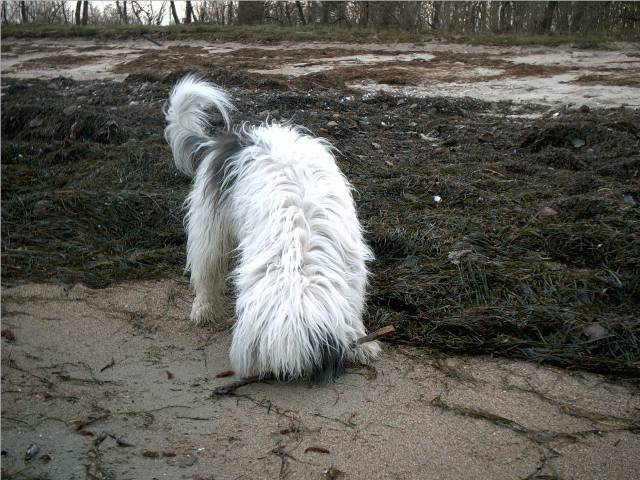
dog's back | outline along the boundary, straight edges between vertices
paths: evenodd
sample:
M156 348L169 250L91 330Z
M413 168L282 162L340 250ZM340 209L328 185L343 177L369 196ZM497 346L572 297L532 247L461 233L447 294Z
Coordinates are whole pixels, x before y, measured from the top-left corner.
M327 143L303 134L295 128L271 125L248 130L249 144L239 155L238 164L242 180L234 183L231 197L237 225L239 264L234 273L237 290L237 320L231 352L232 361L241 371L255 373L270 371L279 376L294 377L313 372L330 377L338 372L357 338L365 333L357 328L362 312L367 274L365 261L373 257L364 242L348 185L338 168Z

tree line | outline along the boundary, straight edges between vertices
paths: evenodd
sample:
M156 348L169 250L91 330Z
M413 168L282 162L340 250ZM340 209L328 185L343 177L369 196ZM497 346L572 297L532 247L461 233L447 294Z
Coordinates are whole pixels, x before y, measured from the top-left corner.
M551 34L599 33L636 34L640 29L640 2L618 1L573 2L569 1L421 1L403 2L381 1L184 1L132 1L123 0L111 2L67 1L1 1L1 19L4 24L24 24L28 23L102 25L124 24L159 25L196 23L218 25L242 25L271 24L294 27L317 25L331 25L343 28L378 29L400 29L413 32L429 32L450 34L500 33Z

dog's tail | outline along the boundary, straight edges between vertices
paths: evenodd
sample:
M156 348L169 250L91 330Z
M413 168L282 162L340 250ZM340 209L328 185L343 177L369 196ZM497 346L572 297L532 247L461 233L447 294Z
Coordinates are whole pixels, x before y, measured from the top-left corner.
M212 140L205 131L208 124L206 111L212 107L218 110L224 121L226 130L230 131L231 125L229 111L235 109L225 91L191 74L180 80L171 93L168 106L165 111L165 116L167 123L165 130L165 138L172 148L175 164L178 169L189 176L193 176L196 168L198 150Z

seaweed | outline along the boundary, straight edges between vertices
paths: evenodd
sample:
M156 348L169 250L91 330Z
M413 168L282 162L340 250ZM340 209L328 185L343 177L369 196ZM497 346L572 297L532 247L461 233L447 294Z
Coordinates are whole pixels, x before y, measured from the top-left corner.
M640 215L638 110L565 110L556 116L543 114L538 107L442 97L415 99L354 93L329 77L281 81L229 69L213 68L203 74L230 89L238 107L236 120L254 122L265 118L292 119L335 144L340 166L354 187L359 214L377 259L372 263L366 320L371 330L392 323L397 331L391 342L421 346L447 352L492 354L618 375L637 376L640 372ZM2 122L2 284L43 281L76 283L99 287L125 281L183 275L185 242L182 205L191 181L175 172L163 135L162 106L178 73L145 72L130 75L126 82L4 79ZM513 116L514 111L539 114L534 118Z

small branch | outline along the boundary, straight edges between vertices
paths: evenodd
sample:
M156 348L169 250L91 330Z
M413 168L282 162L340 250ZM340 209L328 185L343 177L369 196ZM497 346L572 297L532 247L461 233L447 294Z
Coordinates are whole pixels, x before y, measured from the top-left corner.
M213 390L213 394L220 396L232 394L235 390L243 386L254 383L258 383L264 380L268 380L272 378L271 376L255 376L243 379L224 385L218 387Z
M373 341L382 336L395 332L395 329L393 325L387 325L356 340L356 345L359 345Z
M346 421L336 418L326 416L316 412L317 413L311 413L311 415L329 420L339 423L350 428L354 428L358 425L352 422L353 416L353 415L350 417L348 421Z
M77 431L81 430L85 427L92 424L106 419L110 417L109 413L95 417L90 417L83 419L74 420L70 422L74 427Z
M113 367L115 364L115 360L112 358L111 362L106 365L100 369L100 372L103 372L108 369Z

